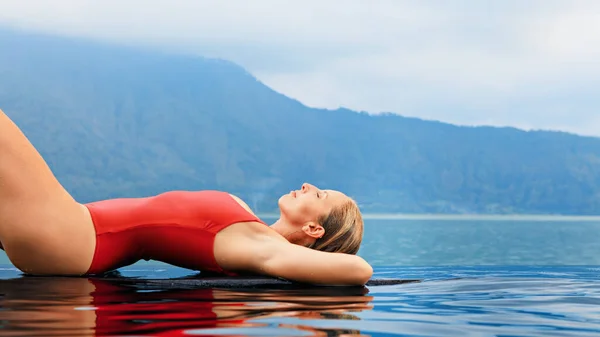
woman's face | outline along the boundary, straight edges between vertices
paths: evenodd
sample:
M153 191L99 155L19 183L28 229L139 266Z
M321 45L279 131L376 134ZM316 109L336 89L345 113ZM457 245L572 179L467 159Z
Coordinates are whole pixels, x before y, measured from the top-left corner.
M293 224L304 224L310 221L315 221L320 217L329 213L334 208L341 205L349 199L346 195L338 191L332 190L322 190L311 184L303 183L300 190L295 190L281 197L278 203L283 217Z

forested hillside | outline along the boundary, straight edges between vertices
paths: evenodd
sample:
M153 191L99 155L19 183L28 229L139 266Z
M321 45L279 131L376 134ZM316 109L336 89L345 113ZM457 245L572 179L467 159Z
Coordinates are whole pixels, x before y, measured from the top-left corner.
M173 189L221 189L236 193L259 212L275 212L277 198L307 181L325 188L340 189L355 198L366 212L510 213L600 214L600 139L555 132L527 132L511 128L463 127L388 114L372 115L341 109L332 111L310 108L269 88L242 68L227 61L133 49L62 38L29 35L0 30L0 106L22 129L47 160L63 184L82 202L121 196L142 196Z

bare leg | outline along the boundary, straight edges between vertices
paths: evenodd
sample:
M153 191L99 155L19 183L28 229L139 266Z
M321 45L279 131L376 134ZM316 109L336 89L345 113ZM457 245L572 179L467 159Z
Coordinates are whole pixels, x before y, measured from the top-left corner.
M76 202L57 180L42 157L12 120L0 109L0 239L9 258L15 266L26 273L76 275L83 274L91 263L95 247L95 233L91 217L84 206Z

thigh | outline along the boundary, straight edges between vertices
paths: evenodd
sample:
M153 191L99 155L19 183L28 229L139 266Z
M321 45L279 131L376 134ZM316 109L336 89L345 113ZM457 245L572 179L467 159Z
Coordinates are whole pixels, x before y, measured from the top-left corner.
M96 238L94 226L86 207L75 202L57 202L53 199L46 202L13 202L14 207L3 215L3 223L2 242L6 253L12 263L24 273L39 275L83 275L89 268L94 257Z
M86 271L84 265L91 263L95 246L95 233L91 218L85 207L76 202L57 180L42 157L17 126L0 109L0 152L2 156L0 163L0 240L10 260L20 269L25 272L40 274L73 274Z

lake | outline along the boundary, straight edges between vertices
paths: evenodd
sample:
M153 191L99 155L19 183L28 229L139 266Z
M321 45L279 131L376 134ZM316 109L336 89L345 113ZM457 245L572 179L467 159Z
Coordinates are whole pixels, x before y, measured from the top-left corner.
M489 217L410 217L387 219L367 217L364 242L359 254L374 266L376 278L417 279L421 282L396 285L352 288L298 288L231 289L176 287L150 289L131 287L109 279L22 277L8 262L5 255L0 255L0 336L59 335L214 336L335 336L351 335L386 336L595 336L600 334L600 220L592 218L529 217L525 218ZM149 261L124 268L119 272L126 278L167 278L191 276L196 273Z

